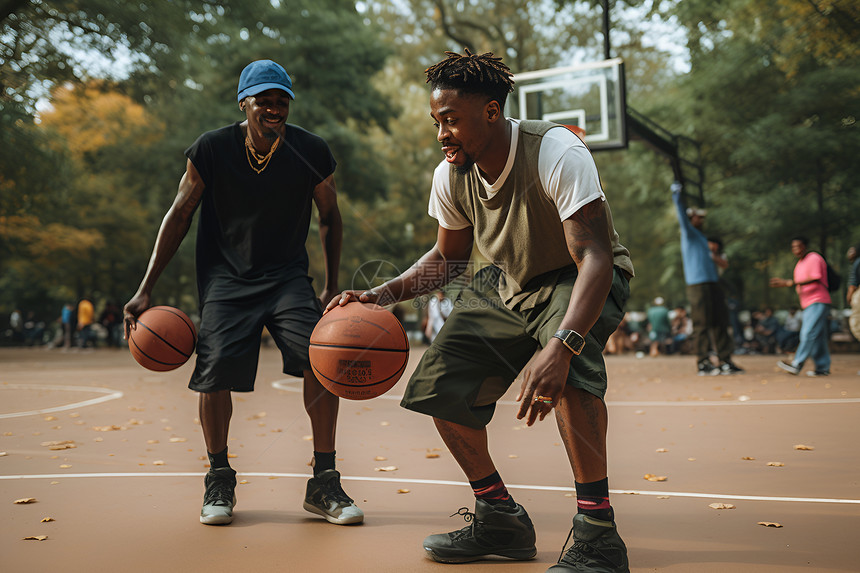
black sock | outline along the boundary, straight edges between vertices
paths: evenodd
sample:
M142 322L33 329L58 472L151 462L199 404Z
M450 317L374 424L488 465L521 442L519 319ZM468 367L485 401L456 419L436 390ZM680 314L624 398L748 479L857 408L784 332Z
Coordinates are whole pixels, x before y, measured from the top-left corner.
M575 482L577 501L578 513L582 513L594 518L606 521L612 521L614 517L613 511L609 501L608 477L598 481L586 483Z
M214 454L207 451L208 459L209 457L210 466L212 469L223 468L228 468L230 467L228 459L228 448L225 447L223 451Z
M470 483L476 498L484 500L494 506L502 506L510 508L515 508L517 504L509 493L497 471L492 474L482 479Z
M321 452L313 451L314 457L313 472L315 477L326 470L335 469L335 451L329 452Z

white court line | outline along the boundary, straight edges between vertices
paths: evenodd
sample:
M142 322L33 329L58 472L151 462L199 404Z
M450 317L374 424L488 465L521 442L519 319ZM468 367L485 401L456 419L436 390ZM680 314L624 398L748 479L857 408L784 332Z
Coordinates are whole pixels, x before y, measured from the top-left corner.
M730 494L638 490L617 490L611 489L610 493L615 494L680 497L753 501L846 504L860 504L860 499L822 498L738 495ZM205 473L199 472L136 472L132 473L85 473L10 475L0 475L0 480L51 479L74 478L184 477L200 478ZM359 476L341 476L343 480L376 482L400 484L410 484L456 486L469 486L467 482L440 480ZM514 484L506 484L506 488L537 491L574 492L573 487ZM249 477L275 477L309 479L310 474L261 472L239 472L236 476Z
M30 411L6 413L0 414L0 419L12 418L56 412L79 408L117 399L123 397L123 392L99 387L66 386L54 385L26 384L0 384L0 390L8 389L47 390L73 391L99 393L107 395L101 397L60 406Z
M709 400L667 401L608 401L607 406L646 407L680 407L703 406L753 406L776 405L819 405L860 403L860 398L840 398L838 399L797 399L775 400L723 400L719 401ZM272 382L272 386L277 389L292 392L302 392L301 388L297 386L303 381L298 378L291 378ZM398 396L383 395L374 399L393 400L400 401L402 397ZM519 406L519 402L502 400L496 404L510 406Z

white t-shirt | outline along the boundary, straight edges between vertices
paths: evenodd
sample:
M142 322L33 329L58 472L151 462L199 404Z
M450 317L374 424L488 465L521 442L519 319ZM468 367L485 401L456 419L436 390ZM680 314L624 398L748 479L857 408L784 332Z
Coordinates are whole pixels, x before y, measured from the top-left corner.
M566 127L560 125L547 131L542 140L538 158L538 173L543 188L549 198L556 206L561 221L568 218L582 207L598 198L605 200L594 160L583 142ZM428 210L429 215L437 220L440 226L449 230L463 229L471 226L471 222L462 215L453 205L450 184L450 170L454 167L443 159L434 172ZM485 187L487 199L492 198L504 184L512 168L516 154L519 132L519 121L508 118L512 126L510 148L506 165L498 179L491 186L478 172L478 178ZM473 169L478 170L476 164Z

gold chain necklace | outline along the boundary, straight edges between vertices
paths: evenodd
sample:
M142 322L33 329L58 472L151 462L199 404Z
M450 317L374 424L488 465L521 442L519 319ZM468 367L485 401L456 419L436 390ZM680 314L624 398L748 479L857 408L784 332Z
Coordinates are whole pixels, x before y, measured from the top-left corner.
M258 174L265 170L279 144L280 138L276 139L269 151L266 155L261 155L254 148L249 133L245 139L246 154L250 167ZM257 164L257 166L254 165L254 160Z

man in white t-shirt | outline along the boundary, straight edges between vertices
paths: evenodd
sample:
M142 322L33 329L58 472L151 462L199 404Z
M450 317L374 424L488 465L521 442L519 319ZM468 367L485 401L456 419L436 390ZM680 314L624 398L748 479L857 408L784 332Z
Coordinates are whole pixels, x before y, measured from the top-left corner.
M492 264L476 273L470 285L461 291L444 328L423 356L404 394L401 406L432 416L439 433L471 484L475 498L475 511L459 510L468 524L461 530L428 536L422 544L428 558L441 562L460 563L495 556L531 560L536 554L534 526L524 508L512 499L488 451L486 427L500 398L518 377L521 381L517 416L531 426L555 409L557 423L574 473L578 511L573 520L573 544L550 571L628 571L626 548L617 531L609 500L606 455L606 373L601 350L623 316L633 270L628 251L619 243L594 162L585 144L566 127L546 122L512 120L501 115L513 83L509 68L490 53L475 56L467 50L465 55L454 54L426 71L431 88L431 112L445 158L434 174L428 213L439 221L437 244L405 273L369 291L346 291L330 303L328 308L354 300L387 305L434 291L468 269L473 246Z

